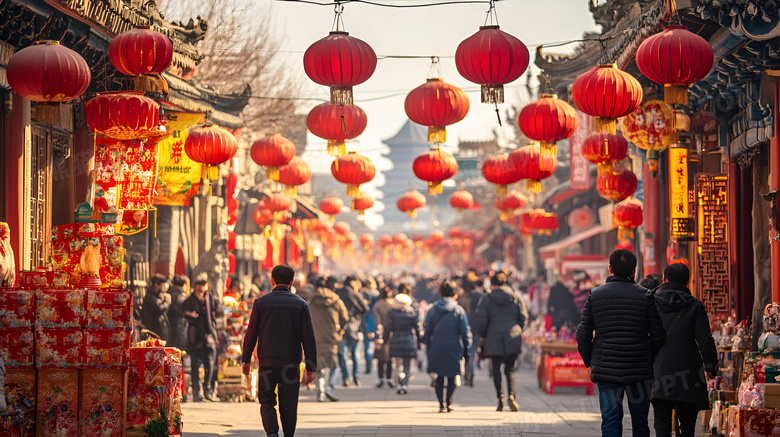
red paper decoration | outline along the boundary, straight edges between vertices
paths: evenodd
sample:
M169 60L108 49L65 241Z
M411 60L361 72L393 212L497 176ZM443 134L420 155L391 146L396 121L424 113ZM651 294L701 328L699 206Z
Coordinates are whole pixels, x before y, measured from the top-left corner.
M153 100L146 97L141 92L121 91L100 93L96 97L89 100L85 106L86 119L89 129L99 134L122 140L129 140L153 136L158 134L157 129L159 122L159 105Z
M345 140L355 138L362 134L367 125L367 117L363 109L356 105L336 105L329 103L323 103L313 108L307 116L307 125L312 134L328 141L327 148L329 156L342 156L346 154Z
M582 153L584 157L598 166L598 174L604 174L612 172L612 165L614 161L625 159L627 152L627 141L621 134L593 133L586 137L582 147Z
M576 111L566 102L557 98L556 94L542 94L540 99L524 107L519 116L519 126L522 132L529 138L540 142L543 152L557 155L557 148L555 142L571 137L578 127L578 117Z
M446 126L459 122L467 115L470 105L466 93L461 89L445 82L439 78L429 78L426 83L412 90L407 96L405 102L405 111L409 118L414 122L428 127L428 142L433 143L441 143L446 142Z
M615 168L613 171L605 174L600 174L597 179L597 190L603 198L613 201L621 201L632 195L636 190L638 186L638 181L636 175L630 170L623 168Z
M664 102L671 104L686 104L688 100L687 90L689 85L707 76L712 67L714 60L713 50L710 44L703 38L687 30L686 26L666 26L663 31L644 40L637 50L636 57L637 66L642 74L654 82L664 85Z
M458 170L458 164L452 154L436 149L420 154L413 162L413 172L421 180L428 182L428 194L435 196L443 191L442 184L443 181L450 178L456 174Z
M397 206L399 210L408 214L410 218L416 218L417 214L417 210L427 204L427 200L425 196L416 190L410 190L398 199Z
M527 69L530 57L527 47L518 39L511 35L500 30L498 24L489 26L481 26L476 33L460 43L456 51L455 58L457 70L466 79L481 86L481 103L504 103L503 85L510 83L519 78Z
M541 152L541 147L537 142L532 144L522 147L509 154L509 160L510 164L515 170L516 174L519 179L527 179L526 186L526 191L530 193L533 192L537 193L541 192L541 185L540 181L547 178L553 174L557 168L557 155L550 154Z
M606 133L616 133L615 119L628 115L634 111L642 101L643 93L641 85L633 76L618 69L615 64L603 64L579 76L572 85L572 99L577 108L589 115L596 117L595 131Z
M373 198L365 193L361 193L361 194L352 200L352 209L358 211L358 216L363 216L366 210L374 206L375 202Z
M374 50L365 42L357 38L349 36L348 32L340 31L332 31L328 36L314 43L305 51L303 60L305 72L312 81L331 88L331 104L348 105L353 104L352 87L362 83L369 79L376 69L377 59Z
M344 222L337 222L333 224L333 229L338 235L345 236L349 234L350 232L350 225Z
M335 215L340 213L344 205L342 199L335 197L330 197L322 200L319 205L320 210L326 214L330 215L330 220L333 221Z
M462 190L458 190L451 195L449 199L450 205L457 210L459 214L463 214L463 210L472 208L474 204L474 200L472 195L468 191Z
M623 238L633 239L633 230L642 225L643 221L643 204L631 195L624 200L614 205L613 216L614 223L618 228L618 239L625 239Z
M166 70L172 61L173 49L171 40L161 33L144 26L139 28L128 31L116 36L112 41L109 47L109 60L119 72L132 76L159 74Z
M360 194L359 185L372 181L376 174L376 169L373 163L370 159L355 152L351 152L338 158L331 164L331 171L335 179L342 183L347 184L347 197L355 198Z
M278 180L279 176L278 168L290 162L296 153L294 144L289 140L279 134L275 134L255 141L250 150L250 155L255 163L266 168L267 177L271 180Z
M295 199L297 193L296 185L297 187L306 183L310 180L312 174L310 166L302 159L298 157L293 157L293 159L286 165L279 167L278 172L279 170L278 182L285 186L285 195Z
M493 183L497 185L497 192L498 196L506 196L507 192L507 185L517 182L521 179L515 167L509 160L509 155L506 153L501 153L488 159L484 162L481 170L483 175L488 182Z
M203 125L194 128L189 133L185 142L185 153L194 161L204 164L202 177L212 180L218 179L218 165L223 163L233 158L237 151L237 142L234 136L230 132L215 125Z

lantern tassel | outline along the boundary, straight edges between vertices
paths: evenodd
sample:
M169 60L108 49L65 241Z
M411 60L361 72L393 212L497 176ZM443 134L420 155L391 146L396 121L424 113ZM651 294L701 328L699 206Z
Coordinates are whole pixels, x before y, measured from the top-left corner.
M346 144L342 141L328 140L327 148L327 152L329 156L334 157L338 157L346 155Z
M409 217L413 219L417 217L417 210L415 209L411 209L413 210L408 210L406 211Z
M688 85L664 84L664 102L668 104L688 104Z
M651 149L647 151L646 156L648 162L648 166L651 174L651 177L656 178L659 168L660 151L655 149Z
M526 181L526 192L531 193L540 193L541 191L541 182L536 180L534 180L530 179Z
M540 144L540 149L542 153L545 153L550 155L551 156L557 156L557 145L555 142L541 141Z
M360 193L358 184L347 184L347 196L353 198L353 199L359 196Z
M598 174L599 175L607 175L612 173L613 169L613 161L606 161L597 164Z
M279 179L279 171L278 167L267 167L266 170L266 175L269 180L274 181Z
M290 185L285 185L285 189L284 191L286 196L293 198L297 197L297 190L296 186Z
M350 87L331 87L331 104L336 105L353 105L353 93L351 85Z
M633 240L634 236L634 229L623 227L619 227L618 230L618 240L629 239L629 240Z
M428 142L436 144L441 143L446 143L446 127L442 126L428 126Z
M506 196L508 191L507 189L507 185L497 185L497 195L500 197L504 197Z
M428 194L432 196L443 193L443 191L442 182L430 182L429 180L428 184L427 193Z
M501 221L504 222L508 219L508 216L507 212L503 211L501 211L499 216Z
M213 181L214 180L218 180L219 176L219 167L215 165L209 165L208 167L209 175L209 179Z
M612 118L596 117L595 126L595 131L601 133L616 134L616 120Z

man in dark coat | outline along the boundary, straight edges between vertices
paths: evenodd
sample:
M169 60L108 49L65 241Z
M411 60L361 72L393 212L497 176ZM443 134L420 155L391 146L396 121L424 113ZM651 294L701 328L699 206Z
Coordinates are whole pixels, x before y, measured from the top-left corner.
M609 276L604 284L592 290L586 302L576 336L579 352L586 366L591 368L591 380L598 384L602 421L601 428L603 437L622 437L623 398L626 391L631 415L633 437L644 437L650 435L647 418L650 404L650 384L653 378L653 361L666 342L666 334L650 291L634 282L637 260L633 252L619 248L611 253L609 259Z
M151 280L151 284L144 297L141 313L143 327L160 337L162 340L167 341L169 333L169 323L167 313L171 303L171 297L167 292L170 285L166 277L159 273L154 275Z
M550 288L547 306L548 314L552 315L552 326L558 329L564 326L573 327L578 321L580 315L574 303L574 296L568 287L563 282L559 281Z
M712 337L707 314L702 302L692 296L690 291L686 286L690 278L689 268L683 264L675 263L666 267L664 271L664 282L655 290L655 302L667 333L666 345L662 348L654 363L655 379L652 394L652 400L654 412L654 426L657 436L670 436L673 430L672 411L676 409L676 417L679 424L680 435L686 437L694 437L698 411L708 409L709 404L705 373L711 378L715 376L718 366L716 347Z
M193 292L185 301L182 306L182 312L189 324L187 331L187 350L191 357L191 375L193 396L195 403L202 400L213 401L213 390L212 377L215 370L214 366L216 361L217 345L216 319L222 310L220 303L208 289L208 282L204 280L197 280L193 286ZM202 386L203 397L201 399L201 383L199 375L199 370L202 365L204 370L204 375Z
M336 293L327 288L324 280L320 280L315 291L308 300L316 338L316 346L319 354L316 380L317 378L318 401L323 402L326 396L330 401L338 401L334 394L338 362L338 352L349 318L345 305Z
M168 312L168 317L170 325L170 332L169 339L166 346L186 350L187 330L188 324L186 319L183 314L183 305L187 297L187 293L189 286L189 279L183 275L175 275L172 282L173 286L170 288L171 302Z
M360 386L359 377L359 365L357 351L360 340L360 335L362 328L363 319L369 308L368 303L364 300L362 295L356 290L360 290L362 284L353 276L348 276L345 280L343 286L335 290L336 294L341 298L345 305L349 314L349 318L340 349L339 360L344 386L348 386L350 382L347 361L351 355L352 361L352 381L356 386Z
M399 384L398 394L408 394L408 382L410 378L412 360L416 358L422 329L419 317L419 312L412 303L412 299L409 295L401 293L395 296L392 307L388 313L384 328L383 337L384 342L389 344L389 354L391 358L401 361L397 368Z
M278 391L279 414L285 437L294 437L297 420L297 411L299 391L301 379L300 370L301 361L305 364L304 383L309 384L313 382L317 368L317 351L313 324L309 307L305 300L291 292L295 271L290 266L278 265L273 268L271 276L273 287L273 291L257 299L254 304L245 336L242 350L243 374L249 377L253 352L256 347L259 362L258 385L258 399L261 405L261 414L264 430L269 437L278 437L279 427L276 408Z

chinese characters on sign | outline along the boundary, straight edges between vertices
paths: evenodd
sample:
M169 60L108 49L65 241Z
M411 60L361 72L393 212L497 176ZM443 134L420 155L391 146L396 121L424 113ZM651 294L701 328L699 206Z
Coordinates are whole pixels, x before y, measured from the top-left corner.
M172 134L159 142L159 162L157 183L155 187L154 204L159 205L188 206L192 195L197 194L199 186L201 173L201 164L191 160L184 151L184 145L189 129L202 121L204 115L197 113L169 113L167 127Z
M686 147L671 147L669 151L670 205L671 229L671 236L676 239L683 238L692 238L695 234L695 227L693 219L690 217L688 187L688 152Z
M697 216L698 222L697 231L698 249L696 267L698 271L698 296L704 304L708 314L717 314L728 313L730 306L729 301L728 278L727 211L727 193L728 179L726 174L699 174L696 180L696 187L698 211Z

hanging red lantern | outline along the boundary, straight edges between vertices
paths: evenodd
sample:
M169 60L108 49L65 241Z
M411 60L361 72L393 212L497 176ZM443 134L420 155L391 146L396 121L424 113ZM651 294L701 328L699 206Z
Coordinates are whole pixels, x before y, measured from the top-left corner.
M408 214L410 218L417 218L417 210L427 204L427 200L425 196L416 190L410 190L398 199L397 206L399 210Z
M273 193L264 199L263 202L264 207L275 213L289 210L292 205L292 199L289 197L281 193Z
M333 224L333 229L338 235L345 236L350 233L350 225L345 222L337 222Z
M642 101L643 93L641 85L633 76L618 69L615 64L603 64L579 76L574 82L572 88L572 99L577 108L581 111L596 118L595 131L605 133L616 133L616 119L626 116L635 110Z
M263 203L258 203L255 207L253 211L252 217L253 221L258 227L262 229L269 225L273 222L274 218L274 213L265 207Z
M474 204L474 200L472 195L467 191L463 190L459 190L453 193L452 193L449 199L450 205L457 210L459 214L463 214L463 210L472 208Z
M144 79L146 75L158 75L167 69L172 60L173 52L172 42L168 37L159 32L152 30L147 26L142 27L124 32L113 39L109 47L109 60L120 73L136 77L136 89L154 91ZM155 81L158 87L155 91L167 92L167 85L158 76Z
M488 182L493 183L497 185L497 194L501 197L507 195L507 185L517 182L521 179L515 167L511 164L507 153L501 153L488 159L484 162L481 170L483 175Z
M237 142L234 136L230 132L215 125L208 124L195 127L196 128L190 130L185 142L184 149L188 157L194 161L203 164L202 171L202 178L207 178L210 180L214 180L218 179L218 165L232 159L235 155L237 151Z
M311 178L312 173L309 165L302 159L298 157L293 157L293 159L287 164L278 168L279 173L278 182L285 186L285 195L295 199L297 193L296 187L307 183Z
M505 222L516 210L521 208L526 205L527 199L520 193L513 191L502 197L497 197L494 205L500 212L500 219Z
M643 204L631 195L624 200L615 204L613 212L613 219L614 223L618 228L618 239L621 240L625 238L633 239L634 229L642 225L643 221Z
M461 231L459 227L452 227L447 231L447 236L452 239L458 238L461 234Z
M408 117L414 122L428 127L428 143L446 143L446 126L459 122L467 115L470 105L466 93L461 89L445 82L439 78L429 78L426 83L412 90L407 96L405 102L405 110Z
M714 55L712 47L704 38L687 30L686 26L666 26L663 31L644 40L637 50L636 55L636 64L642 74L654 82L664 85L664 101L669 104L686 104L688 100L688 86L708 75L714 62Z
M362 192L358 197L352 199L352 209L358 211L358 216L360 217L364 215L366 210L374 206L375 201L372 197Z
M308 77L314 82L331 88L331 103L338 105L353 105L353 98L352 87L360 84L369 79L376 69L377 59L375 52L368 44L357 38L349 36L349 32L339 31L331 31L328 36L312 44L306 51L303 58L304 69Z
M578 116L574 108L566 102L557 98L556 94L542 94L540 99L524 107L519 116L519 126L522 132L530 139L539 141L543 152L557 155L556 142L572 136L578 127Z
M527 69L530 57L527 47L517 38L500 30L498 25L480 26L478 32L461 42L456 50L455 59L458 72L466 79L481 86L481 102L498 104L504 102L504 91L503 86L519 78Z
M541 193L541 180L545 179L552 175L557 168L557 155L546 154L541 152L541 146L537 143L533 143L515 150L509 156L510 165L514 168L519 179L527 179L526 186L526 191L530 193Z
M345 140L355 138L362 134L367 125L367 117L363 109L356 105L336 105L329 103L323 103L313 108L307 116L307 127L316 136L327 140L327 151L330 156L338 157L346 154Z
M228 217L227 222L228 226L233 226L237 221L238 202L236 198L232 197L228 197L226 201L227 211L227 215Z
M598 175L597 180L597 190L603 198L616 202L624 200L635 192L638 186L638 181L636 176L631 170L623 168L614 168L612 172Z
M433 149L418 156L413 163L413 172L421 180L428 182L427 194L434 196L443 192L442 182L454 176L458 170L458 165L456 160L451 154L437 149Z
M381 236L377 244L380 249L385 249L389 247L393 242L393 237L385 234Z
M376 169L373 163L370 159L355 152L350 152L349 154L337 158L331 165L331 172L336 180L347 185L347 197L355 198L360 194L359 185L372 181L376 174Z
M445 236L444 232L439 230L435 230L430 233L429 238L434 242L440 242L444 240Z
M558 215L554 213L549 213L542 209L537 209L527 213L522 214L521 219L521 228L524 233L535 233L541 235L552 235L552 232L559 230L559 222Z
M95 98L89 100L85 106L85 113L89 129L99 134L112 138L123 140L130 140L154 136L158 134L157 128L159 124L159 105L153 100L144 96L143 93L127 91L98 93Z
M375 238L373 235L369 234L362 234L360 237L360 244L363 249L367 251L370 250L375 243Z
M29 100L37 102L36 112L39 120L52 124L58 123L60 119L59 103L69 101L82 95L87 89L91 80L91 72L87 63L78 53L66 47L60 45L58 41L38 41L33 45L25 48L14 54L8 62L6 72L8 83L15 92Z
M260 166L266 167L266 175L271 180L278 180L279 176L278 168L289 163L295 155L295 147L293 143L279 134L274 134L255 141L250 150L250 154L254 162Z
M399 246L405 245L409 240L407 235L403 233L397 233L399 234L395 234L392 238L392 243Z
M584 157L598 166L598 174L604 174L612 172L612 165L614 161L625 159L627 155L628 144L625 138L619 134L597 133L592 133L585 138L582 147L582 154Z
M343 200L337 197L329 197L322 200L319 205L319 209L326 214L330 215L330 219L332 222L335 218L335 215L340 213L344 205Z

